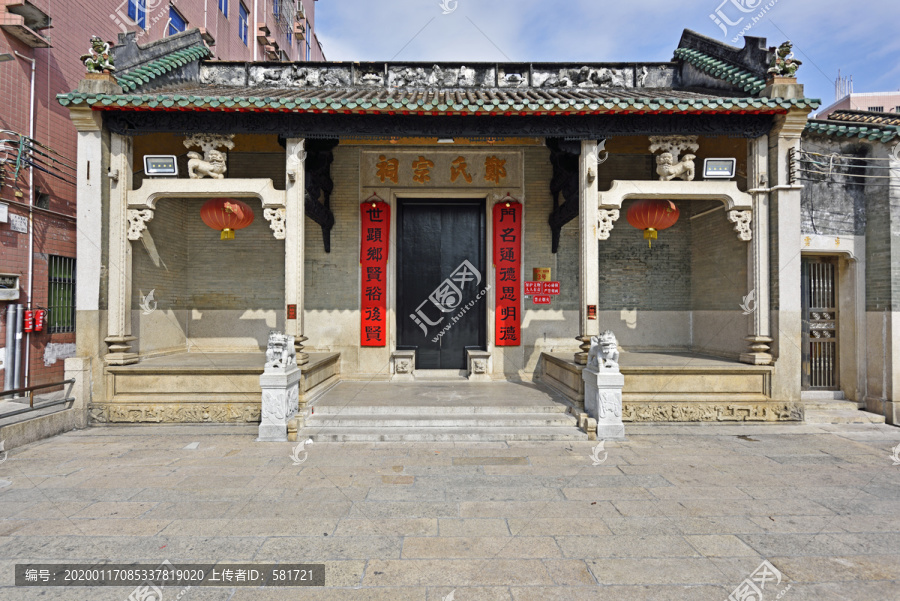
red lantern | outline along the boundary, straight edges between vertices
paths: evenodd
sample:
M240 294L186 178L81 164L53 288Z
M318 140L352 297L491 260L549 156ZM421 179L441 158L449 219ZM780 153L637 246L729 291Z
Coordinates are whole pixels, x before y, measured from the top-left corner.
M638 200L628 209L627 220L633 227L644 230L644 238L648 240L648 245L652 245L652 239L657 239L657 232L670 227L676 223L679 217L679 210L672 201L655 199Z
M201 209L201 218L210 228L221 231L220 240L231 240L235 238L235 230L242 229L250 225L254 220L253 210L246 204L238 200L226 198L215 198L206 202Z

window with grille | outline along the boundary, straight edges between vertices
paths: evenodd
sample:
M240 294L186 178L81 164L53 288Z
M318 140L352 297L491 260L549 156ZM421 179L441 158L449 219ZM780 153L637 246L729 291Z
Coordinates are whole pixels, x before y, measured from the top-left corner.
M49 296L48 307L49 311L48 322L50 333L74 332L75 328L75 289L76 283L75 258L49 255Z
M868 111L873 112L884 112L884 107L882 106L870 106L869 108L868 106Z

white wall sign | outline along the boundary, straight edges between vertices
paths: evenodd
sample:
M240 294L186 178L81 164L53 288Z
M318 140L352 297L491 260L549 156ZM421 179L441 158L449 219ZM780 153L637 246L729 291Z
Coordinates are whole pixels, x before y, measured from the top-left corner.
M26 216L11 214L9 216L10 229L17 232L24 233L28 233L28 219Z
M8 204L0 203L0 223L8 223Z

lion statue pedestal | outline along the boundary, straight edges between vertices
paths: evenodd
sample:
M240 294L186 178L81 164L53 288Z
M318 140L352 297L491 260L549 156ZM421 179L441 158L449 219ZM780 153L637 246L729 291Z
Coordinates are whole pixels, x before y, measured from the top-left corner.
M296 363L293 337L272 331L269 335L264 371L260 378L260 384L262 391L262 404L258 442L284 442L288 440L288 423L299 411L299 384L302 373Z
M620 372L618 362L619 355L616 336L608 330L599 336L592 336L587 365L582 372L585 394L585 410L589 416L597 420L597 440L620 440L626 438L622 416L622 391L624 384L624 376Z

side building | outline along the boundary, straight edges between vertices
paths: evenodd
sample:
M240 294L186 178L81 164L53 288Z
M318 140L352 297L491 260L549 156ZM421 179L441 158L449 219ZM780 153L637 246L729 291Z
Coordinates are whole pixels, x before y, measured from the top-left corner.
M900 322L892 318L900 307L900 210L900 114L885 112L839 110L830 112L825 119L811 119L805 128L800 152L793 163L795 180L803 184L801 220L803 331L803 385L808 399L831 400L847 399L895 424L900 423L900 402L894 397L900 390Z
M78 136L65 108L56 101L56 95L74 89L86 71L80 57L89 51L91 34L114 45L119 34L129 34L142 44L164 49L169 38L185 30L199 28L203 38L203 56L209 60L314 62L326 60L315 30L315 0L287 1L262 3L237 0L172 1L146 0L110 0L52 3L48 0L0 0L0 178L0 366L6 390L63 380L63 360L76 354L75 318L76 264L83 249L76 247L77 229L85 224L76 222L75 166ZM25 317L40 309L46 310L42 331L27 332ZM12 343L6 343L8 307L13 306ZM16 322L23 329L21 341L15 342ZM15 316L16 305L21 305L21 316ZM87 220L100 218L90 213Z

